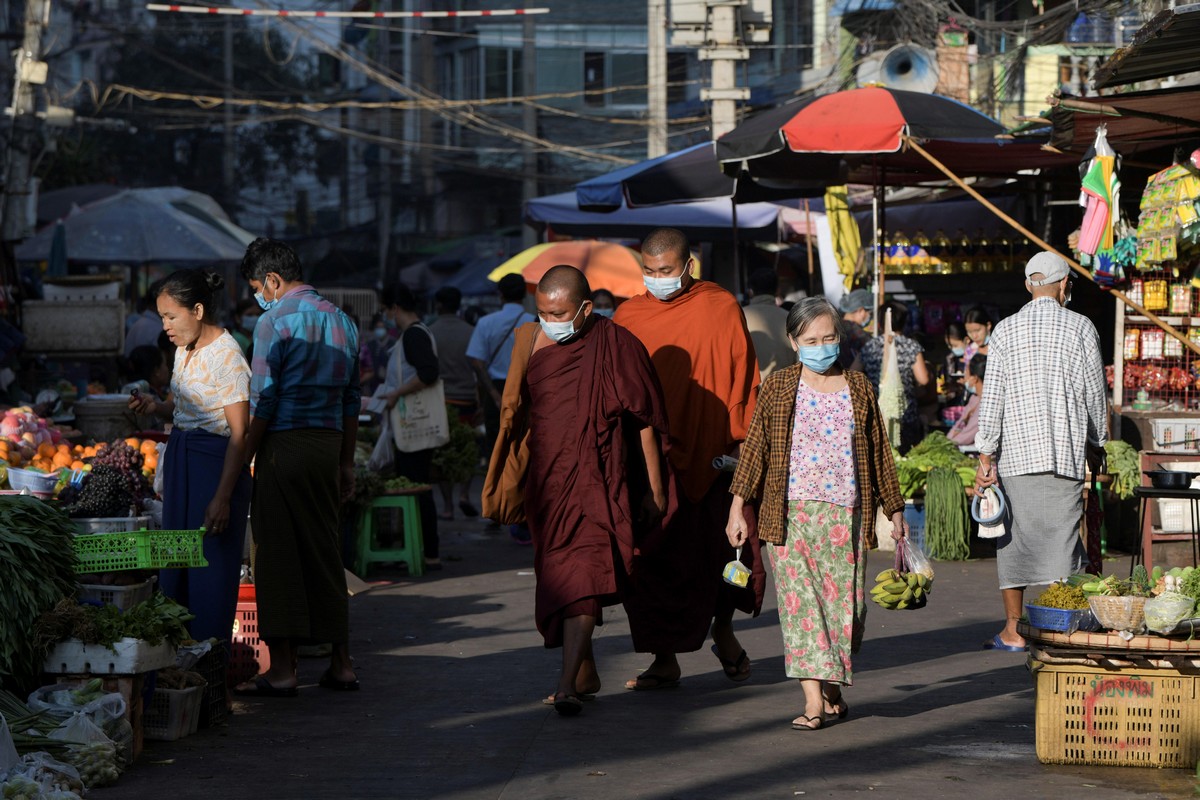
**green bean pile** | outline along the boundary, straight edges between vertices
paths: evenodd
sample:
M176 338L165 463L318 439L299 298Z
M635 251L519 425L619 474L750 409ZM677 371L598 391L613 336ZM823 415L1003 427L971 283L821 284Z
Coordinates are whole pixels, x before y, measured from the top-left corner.
M930 471L926 484L925 497L926 518L925 541L929 556L936 560L966 560L970 556L969 539L969 508L961 479L953 468L937 467Z

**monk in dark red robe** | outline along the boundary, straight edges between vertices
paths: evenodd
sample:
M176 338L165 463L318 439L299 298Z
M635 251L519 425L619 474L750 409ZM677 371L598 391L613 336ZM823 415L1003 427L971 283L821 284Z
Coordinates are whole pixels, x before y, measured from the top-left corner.
M593 694L601 687L591 645L594 626L602 623L602 608L617 603L633 562L636 537L661 525L670 507L662 448L666 441L667 419L661 389L645 348L629 332L591 312L590 289L582 273L572 267L555 267L542 278L536 296L539 320L519 400L527 405L529 457L523 504L532 536L536 577L535 618L547 647L563 647L563 670L552 704L564 716L579 713L581 696Z
M750 662L732 630L733 611L759 614L766 581L754 525L741 557L752 572L750 586L741 589L722 582L722 567L735 557L723 530L732 498L729 492L732 474L714 469L714 458L735 454L747 433L757 397L759 378L756 356L743 313L734 296L714 283L693 279L688 268L692 261L686 236L676 229L657 229L643 242L642 254L647 293L628 300L617 309L614 320L639 338L649 352L665 394L670 430L669 462L679 490L680 505L661 539L640 542L626 604L635 651L654 653L654 663L625 688L644 690L677 686L681 671L675 653L695 651L703 645L711 628L714 652L730 680L740 681L750 677Z

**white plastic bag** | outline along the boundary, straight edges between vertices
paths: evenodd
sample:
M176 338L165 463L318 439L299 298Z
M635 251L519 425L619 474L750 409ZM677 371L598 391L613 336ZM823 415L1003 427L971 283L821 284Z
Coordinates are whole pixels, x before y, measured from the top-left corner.
M1005 501L996 486L989 486L981 496L976 496L972 502L972 515L978 523L978 537L986 539L1000 538L1004 533L1003 515L1005 508ZM989 520L997 518L1000 514L1000 520L987 525L983 520Z
M12 739L6 720L3 715L0 715L0 778L19 762L19 757Z
M367 465L369 470L377 473L391 470L394 464L394 439L392 429L391 415L385 413L382 418L379 437L373 449Z
M57 684L39 689L29 696L27 704L34 711L46 711L49 718L65 722L78 713L85 714L116 746L123 761L127 764L132 762L133 729L126 717L127 704L120 693L108 693L81 705L77 701L74 688L64 684Z

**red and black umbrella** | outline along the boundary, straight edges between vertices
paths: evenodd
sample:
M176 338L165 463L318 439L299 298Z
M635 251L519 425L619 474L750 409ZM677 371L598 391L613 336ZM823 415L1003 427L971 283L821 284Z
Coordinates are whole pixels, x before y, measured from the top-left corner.
M921 140L964 142L992 142L1004 130L999 123L963 103L938 95L877 87L867 87L832 93L789 103L756 116L719 138L716 143L716 157L724 163L764 158L778 153L868 155L895 153L901 150L906 136Z

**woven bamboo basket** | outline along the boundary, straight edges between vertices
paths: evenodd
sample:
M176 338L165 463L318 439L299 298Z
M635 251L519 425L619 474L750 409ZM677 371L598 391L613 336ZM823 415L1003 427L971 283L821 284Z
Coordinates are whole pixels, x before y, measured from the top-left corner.
M1147 598L1128 596L1094 596L1089 598L1089 604L1094 615L1104 628L1119 631L1141 631L1145 624L1144 606Z

